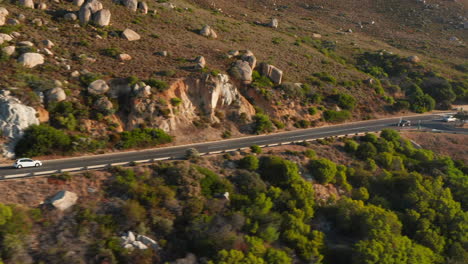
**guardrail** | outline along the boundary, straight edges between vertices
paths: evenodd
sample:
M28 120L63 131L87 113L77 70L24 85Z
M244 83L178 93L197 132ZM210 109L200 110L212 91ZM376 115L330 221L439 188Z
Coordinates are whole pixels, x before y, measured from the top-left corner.
M3 180L12 179L35 177L40 176L48 176L53 174L75 172L105 169L110 168L116 166L129 166L135 164L153 163L157 161L172 160L183 157L167 156L169 157L156 158L141 160L131 161L112 163L101 164L81 167L67 168L62 169L27 173L9 175L3 176ZM258 145L262 148L297 144L301 143L308 142L330 138L338 138L343 137L364 135L370 133L380 133L380 131L373 132L366 132L325 137L293 141L288 141L277 143ZM229 149L224 150L208 152L204 152L200 153L200 156L214 155L219 154L227 153L235 151L240 151L249 149L251 147L243 147L239 148Z

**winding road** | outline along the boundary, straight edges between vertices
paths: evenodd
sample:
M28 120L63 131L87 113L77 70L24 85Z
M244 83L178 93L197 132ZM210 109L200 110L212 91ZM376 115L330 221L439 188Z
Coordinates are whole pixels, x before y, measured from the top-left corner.
M43 167L32 168L14 169L11 164L0 166L0 179L4 179L44 175L48 175L59 172L74 171L103 168L111 164L112 166L123 165L133 162L141 163L172 158L182 158L188 148L195 148L201 153L212 154L235 150L248 147L252 145L264 145L287 144L293 142L316 139L333 136L351 135L356 133L373 132L379 131L385 128L397 128L396 125L399 121L401 117L347 123L323 127L304 129L264 135L251 136L218 141L207 142L185 145L114 153L90 156L68 158L43 161ZM435 114L406 116L402 119L411 120L413 127L419 126L433 129L448 130L441 121L441 115Z

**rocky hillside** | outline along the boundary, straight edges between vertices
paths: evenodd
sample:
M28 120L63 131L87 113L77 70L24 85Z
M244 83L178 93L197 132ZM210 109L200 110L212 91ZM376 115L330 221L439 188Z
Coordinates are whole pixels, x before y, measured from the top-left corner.
M271 132L276 130L308 127L349 120L359 120L411 111L421 113L435 108L448 109L453 103L466 102L468 97L466 40L467 34L467 8L462 1L373 1L367 0L356 3L349 1L224 1L186 0L140 2L136 0L50 1L27 0L15 1L3 0L0 4L0 86L6 105L0 107L0 129L4 156L12 157L15 151L14 146L30 124L49 125L71 137L68 143L56 148L49 146L43 148L60 155L73 155L72 147L89 141L79 152L95 152L117 146L124 134L138 128L160 129L173 136L173 141L179 143L224 138L245 134ZM43 151L29 153L16 150L17 154L48 155Z

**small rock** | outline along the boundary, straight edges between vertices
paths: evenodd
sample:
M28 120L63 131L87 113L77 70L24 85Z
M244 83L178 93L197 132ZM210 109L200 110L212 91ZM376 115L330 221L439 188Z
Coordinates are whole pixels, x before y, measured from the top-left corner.
M35 45L30 41L22 41L18 43L16 43L20 46L25 46L32 47Z
M0 7L0 16L3 16L4 17L9 15L9 11L4 7Z
M18 14L17 19L18 17L18 20L22 21L26 20L26 16L23 14Z
M73 21L77 20L78 17L77 16L75 13L68 13L64 15L64 19L68 21Z
M128 54L119 54L118 57L119 60L123 61L127 61L132 59L132 57Z
M2 48L2 52L8 56L12 56L14 53L16 49L15 46L9 46Z
M210 26L206 25L200 30L200 35L210 38L215 39L217 38L217 34L216 33Z
M205 68L206 64L206 61L204 57L202 56L197 57L194 61L196 64L196 68L201 69Z
M161 3L161 7L162 6L169 9L174 9L176 7L173 3L167 2L163 2L165 3Z
M81 6L84 4L85 0L73 0L73 5L80 7Z
M312 36L312 38L318 39L322 38L321 34L313 33Z
M126 238L127 236L127 241L131 243L137 240L136 239L136 238L133 232L132 231L128 231L127 235Z
M127 41L132 41L139 40L141 38L139 34L132 30L127 28L122 33L122 38L129 40Z
M36 18L31 21L35 26L39 27L43 25L43 23L42 19L38 18Z
M34 9L34 4L33 0L20 0L18 1L19 5L23 6L27 8L31 8Z
M19 25L20 23L20 21L18 19L10 18L6 21L6 24L16 26L14 25Z
M109 87L105 81L103 80L97 80L93 82L88 86L88 91L89 93L99 95L97 94L102 94L106 93L109 89Z
M168 52L166 51L158 51L160 52L156 52L156 56L157 55L164 57L167 57L168 56Z
M42 43L46 48L50 49L56 45L51 41L49 40L43 40Z
M111 14L110 10L106 9L102 9L102 10L97 11L93 18L93 22L98 26L104 27L102 26L107 26L110 24Z
M12 32L10 35L15 38L17 38L21 36L22 35L18 32Z
M275 28L278 28L279 24L279 23L278 19L274 18L268 23L268 25L269 27L277 29Z
M62 88L58 87L57 87L47 91L46 95L47 101L48 103L53 102L60 102L66 100L67 97L64 90Z
M47 4L42 2L43 3L40 3L37 5L37 9L42 10L46 10L47 8Z
M419 63L421 60L419 57L414 55L415 56L411 56L407 58L408 61L412 63Z
M77 78L81 75L79 71L74 71L69 75L73 78Z
M135 241L131 244L136 248L142 250L148 249L148 247L146 245L139 241Z
M47 48L43 48L43 52L44 54L49 56L53 56L54 54L52 51Z
M23 65L23 66L28 68L32 68L38 65L40 65L44 63L44 56L38 53L29 52L23 54L18 58L18 62Z
M138 2L138 8L142 14L147 14L148 12L148 4L145 2Z

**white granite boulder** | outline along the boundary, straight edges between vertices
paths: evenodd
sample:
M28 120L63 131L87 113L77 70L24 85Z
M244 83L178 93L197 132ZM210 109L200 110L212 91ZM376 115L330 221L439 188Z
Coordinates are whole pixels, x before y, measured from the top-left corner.
M27 68L31 68L35 67L44 63L44 57L43 55L38 53L29 52L23 54L18 58L18 62L22 65Z
M69 208L75 204L77 203L78 198L77 194L72 192L66 191L60 191L50 199L50 204L56 208L57 209L63 211Z

